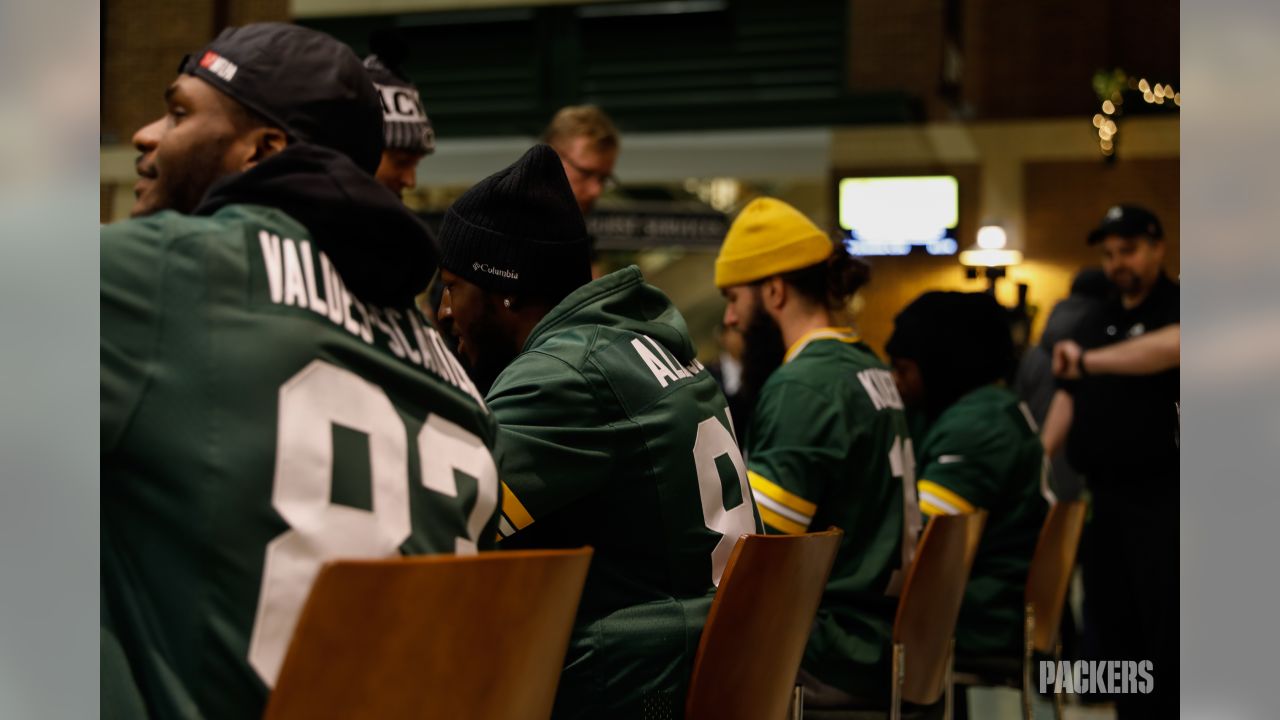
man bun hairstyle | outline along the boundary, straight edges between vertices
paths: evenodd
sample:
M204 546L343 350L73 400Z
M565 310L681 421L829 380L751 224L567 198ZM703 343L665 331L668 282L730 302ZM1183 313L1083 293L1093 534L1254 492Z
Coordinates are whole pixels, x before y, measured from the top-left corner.
M870 268L865 262L850 255L843 243L836 243L832 254L825 260L810 266L781 274L782 279L804 297L828 310L844 310L853 297L870 279Z

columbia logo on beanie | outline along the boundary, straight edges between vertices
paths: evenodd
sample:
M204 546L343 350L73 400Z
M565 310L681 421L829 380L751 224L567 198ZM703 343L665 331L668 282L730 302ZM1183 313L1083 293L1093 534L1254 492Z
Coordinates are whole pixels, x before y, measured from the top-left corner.
M508 270L500 269L484 263L477 262L472 264L472 269L480 272L484 272L493 275L515 280L519 280L519 273Z

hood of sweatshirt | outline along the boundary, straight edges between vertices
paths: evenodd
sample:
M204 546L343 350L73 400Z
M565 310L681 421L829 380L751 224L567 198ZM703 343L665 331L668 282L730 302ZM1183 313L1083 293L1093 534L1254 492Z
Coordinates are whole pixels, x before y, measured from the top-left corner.
M295 143L249 170L220 179L211 188L194 214L208 216L229 205L257 205L280 210L307 228L316 244L333 262L349 289L363 300L380 305L407 305L426 287L436 267L439 255L436 241L424 222L404 206L400 198L344 155L331 149L305 143Z
M578 288L555 307L536 325L526 342L524 351L534 350L559 333L581 327L600 326L647 335L663 345L682 365L691 363L696 354L685 320L666 295L654 286L647 284L638 268L630 265Z

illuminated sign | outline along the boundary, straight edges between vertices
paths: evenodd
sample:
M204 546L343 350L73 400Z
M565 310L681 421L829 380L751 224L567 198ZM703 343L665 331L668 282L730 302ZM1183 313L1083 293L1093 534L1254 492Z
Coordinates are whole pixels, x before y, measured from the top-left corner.
M959 207L957 178L951 176L843 178L839 184L839 222L845 233L845 243L852 255L906 255L917 245L932 255L954 255L958 248L955 238Z

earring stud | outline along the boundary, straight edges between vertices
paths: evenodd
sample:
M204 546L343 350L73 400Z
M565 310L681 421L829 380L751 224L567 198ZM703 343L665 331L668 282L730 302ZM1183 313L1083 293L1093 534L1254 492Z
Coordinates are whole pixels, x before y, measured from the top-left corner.
M504 304L503 302L505 308L510 308L511 306L511 301L509 298L505 299L504 300Z

